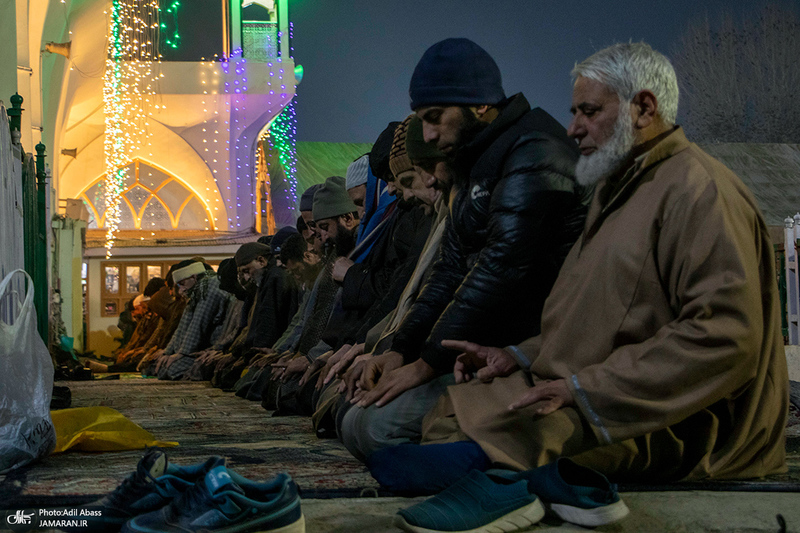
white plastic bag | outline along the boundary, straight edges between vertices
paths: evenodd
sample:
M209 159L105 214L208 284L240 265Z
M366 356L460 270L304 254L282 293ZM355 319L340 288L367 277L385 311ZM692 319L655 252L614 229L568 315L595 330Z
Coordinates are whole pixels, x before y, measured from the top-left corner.
M24 270L15 270L7 275L0 285L0 300L3 306L12 306L11 314L14 318L8 323L0 317L0 474L29 463L48 454L54 448L56 441L55 431L50 417L50 403L53 389L54 371L52 360L46 346L37 332L36 312L33 303L33 282ZM11 279L19 272L27 279L27 295L20 306L20 294L11 290Z

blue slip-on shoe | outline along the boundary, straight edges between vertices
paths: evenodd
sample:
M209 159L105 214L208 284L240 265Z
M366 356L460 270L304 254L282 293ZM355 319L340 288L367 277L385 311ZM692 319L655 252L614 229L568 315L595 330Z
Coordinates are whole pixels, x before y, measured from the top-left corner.
M510 532L526 529L540 520L545 515L545 510L539 498L528 490L528 483L524 480L510 480L502 477L494 478L474 469L466 476L434 497L406 509L400 510L395 518L395 527L414 533L439 533L443 532L480 533Z
M539 496L553 513L563 520L575 524L588 527L594 527L618 521L629 514L629 510L620 497L615 484L610 483L606 477L593 469L579 465L567 458L559 458L554 462L526 472L488 471L488 475L505 477L511 480L527 480L529 490Z
M72 532L98 531L109 533L119 531L123 524L137 515L148 513L163 507L195 484L219 458L211 458L205 463L184 467L170 463L165 452L161 448L154 447L148 449L138 464L136 471L130 474L114 491L100 499L78 507L77 513L69 517L77 523L76 528L60 527L63 531Z
M192 488L159 510L132 518L122 529L122 533L190 533L194 532L245 533L263 532L282 533L305 533L305 528L297 486L287 474L280 474L269 482L257 483L248 480L226 468L224 458L219 458L203 478L199 479Z

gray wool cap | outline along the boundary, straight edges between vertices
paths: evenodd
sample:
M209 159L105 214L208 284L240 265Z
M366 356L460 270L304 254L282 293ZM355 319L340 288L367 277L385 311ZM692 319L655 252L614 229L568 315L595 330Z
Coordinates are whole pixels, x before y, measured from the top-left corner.
M347 193L345 178L340 176L333 176L328 178L324 184L315 192L312 213L313 219L316 221L329 218L333 218L357 211L357 208Z

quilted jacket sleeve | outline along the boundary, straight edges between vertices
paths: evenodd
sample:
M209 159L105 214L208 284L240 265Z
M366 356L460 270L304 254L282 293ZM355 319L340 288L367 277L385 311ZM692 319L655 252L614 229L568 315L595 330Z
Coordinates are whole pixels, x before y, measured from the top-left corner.
M506 157L502 169L502 175L491 194L486 243L469 271L456 280L459 271L452 271L447 263L458 264L458 240L452 227L442 245L441 256L433 274L402 328L423 324L435 315L429 335L418 355L439 372L451 372L456 354L440 346L443 339L475 339L475 331L497 321L497 316L507 313L510 305L526 304L519 307L527 312L531 309L541 308L569 247L582 228L583 217L576 213L582 210L573 179L575 156L572 148L546 134L534 132L520 138ZM538 325L540 316L536 315L527 318ZM417 354L401 352L411 361ZM505 323L497 322L493 327L502 328Z

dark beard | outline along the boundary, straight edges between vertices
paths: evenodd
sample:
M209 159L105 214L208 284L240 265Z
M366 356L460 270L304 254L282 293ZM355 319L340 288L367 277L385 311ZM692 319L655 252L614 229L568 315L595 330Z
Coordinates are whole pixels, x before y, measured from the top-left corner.
M458 152L471 143L489 124L478 119L468 107L460 107L464 121L458 137L458 143L455 152Z
M357 230L349 230L343 226L340 222L337 221L338 228L334 243L336 254L341 257L347 256L355 247L357 236Z
M410 199L406 200L405 198L401 196L397 200L399 208L405 211L412 209L422 204L422 202L418 198L414 197Z
M464 122L458 138L458 145L448 159L453 179L453 184L465 184L468 180L469 172L475 161L473 160L474 154L469 153L469 146L481 132L487 128L489 124L478 119L468 107L460 107Z
M326 261L332 261L339 257L345 257L354 249L357 238L357 230L349 230L337 222L338 228L336 238L326 240L322 246L322 254Z

